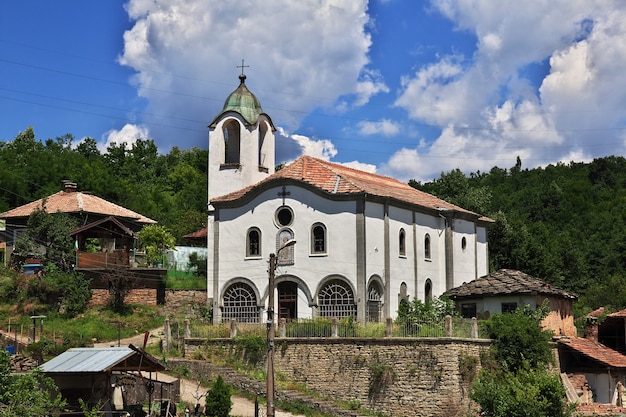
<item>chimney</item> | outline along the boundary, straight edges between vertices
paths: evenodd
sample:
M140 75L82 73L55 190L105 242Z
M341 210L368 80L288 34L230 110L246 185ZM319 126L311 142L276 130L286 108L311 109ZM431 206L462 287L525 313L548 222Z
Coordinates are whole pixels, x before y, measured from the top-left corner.
M598 342L598 322L597 317L587 316L585 319L585 338L594 342Z
M69 180L63 180L63 191L67 193L75 192L77 188L77 184L76 183Z

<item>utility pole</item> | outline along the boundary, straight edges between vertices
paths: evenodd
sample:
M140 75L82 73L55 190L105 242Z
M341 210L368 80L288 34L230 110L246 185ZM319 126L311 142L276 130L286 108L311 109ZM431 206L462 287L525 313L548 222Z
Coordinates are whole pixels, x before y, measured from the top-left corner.
M274 305L275 273L277 265L277 255L283 250L294 245L297 241L293 239L286 241L283 246L279 248L276 254L270 253L268 275L269 273L268 290L268 299L267 338L267 374L266 379L267 411L266 413L267 417L275 417L275 404L274 406L275 392L274 365L274 340L275 336L274 319Z

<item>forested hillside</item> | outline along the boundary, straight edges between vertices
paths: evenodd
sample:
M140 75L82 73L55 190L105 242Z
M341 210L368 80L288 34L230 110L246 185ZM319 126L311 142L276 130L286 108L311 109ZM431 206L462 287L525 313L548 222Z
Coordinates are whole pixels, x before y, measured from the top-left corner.
M60 191L63 179L76 182L80 191L86 191L154 219L166 227L178 238L183 235L206 226L207 188L207 161L208 151L195 148L186 150L172 149L165 155L159 154L156 146L152 140L139 140L131 146L113 144L103 154L98 150L95 139L87 138L78 145L71 135L45 140L37 139L32 128L28 128L11 141L0 142L0 213Z
M508 268L518 269L554 284L581 294L580 312L603 305L615 309L626 308L626 160L622 157L605 157L592 162L551 165L544 168L522 169L522 160L509 169L494 167L487 173L475 172L467 176L458 170L440 174L440 178L428 183L409 182L415 187L438 196L465 208L489 216L497 222L490 228L489 241L491 269ZM169 229L176 238L206 226L207 182L207 151L195 148L186 150L174 148L164 155L159 153L152 140L139 140L131 146L114 144L104 152L99 152L95 140L89 138L78 144L71 135L45 140L38 140L30 127L11 141L0 142L0 212L4 211L60 191L65 178L77 182L79 190L90 192L154 219Z
M612 310L626 308L626 231L625 227L626 205L626 158L613 156L596 159L590 163L577 163L550 165L544 168L522 169L522 162L518 157L516 165L509 169L494 167L487 173L476 172L466 176L459 170L441 174L440 178L424 184L411 181L412 186L438 196L463 207L488 216L497 221L489 230L490 269L509 268L518 269L551 283L576 292L582 295L578 305L579 313L601 306L609 306Z

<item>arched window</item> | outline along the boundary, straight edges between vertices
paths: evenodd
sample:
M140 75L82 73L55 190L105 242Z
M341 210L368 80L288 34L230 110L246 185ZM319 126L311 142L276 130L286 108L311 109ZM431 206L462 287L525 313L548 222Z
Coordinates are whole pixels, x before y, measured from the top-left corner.
M248 230L247 234L246 251L246 257L261 257L261 231L255 227Z
M222 321L228 321L234 318L237 322L248 323L254 323L259 321L259 310L255 293L251 287L244 283L237 283L230 286L224 293L222 317Z
M225 148L225 157L224 164L240 164L240 126L237 120L230 120L225 123L223 128Z
M402 256L406 256L406 237L404 229L400 229L399 234L399 255Z
M466 237L462 237L461 242L461 246L463 253L467 248L467 242Z
M324 285L320 291L318 298L319 304L319 313L320 317L331 318L335 317L340 318L345 317L356 316L356 305L353 293L349 285L341 280L336 279L330 281Z
M425 283L425 295L424 302L426 303L430 303L432 300L432 283L430 279L427 279Z
M377 280L372 279L368 287L368 291L367 296L368 298L366 315L367 321L372 322L379 322L381 318L381 308L383 297L383 293L380 284Z
M283 228L278 231L277 235L276 246L276 251L278 255L277 259L278 265L290 265L294 264L294 246L291 246L283 248L286 242L295 238L292 230L288 228Z
M327 252L326 241L326 229L324 225L320 223L313 224L311 231L311 254L324 254Z
M427 234L425 235L424 244L424 255L425 259L431 259L431 251L430 238L429 234Z

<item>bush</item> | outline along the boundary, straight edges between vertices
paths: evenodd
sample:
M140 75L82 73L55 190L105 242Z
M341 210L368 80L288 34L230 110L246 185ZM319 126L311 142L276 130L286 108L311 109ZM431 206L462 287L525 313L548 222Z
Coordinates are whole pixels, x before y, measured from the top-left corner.
M524 369L516 373L496 371L492 370L481 372L479 379L473 386L473 390L470 394L470 398L478 403L488 416L493 417L562 417L571 416L573 409L567 406L564 388L557 373L552 374L543 369L528 370Z
M224 381L220 374L213 385L213 387L207 392L206 399L206 404L205 415L212 417L228 417L232 407L231 394L231 389Z

